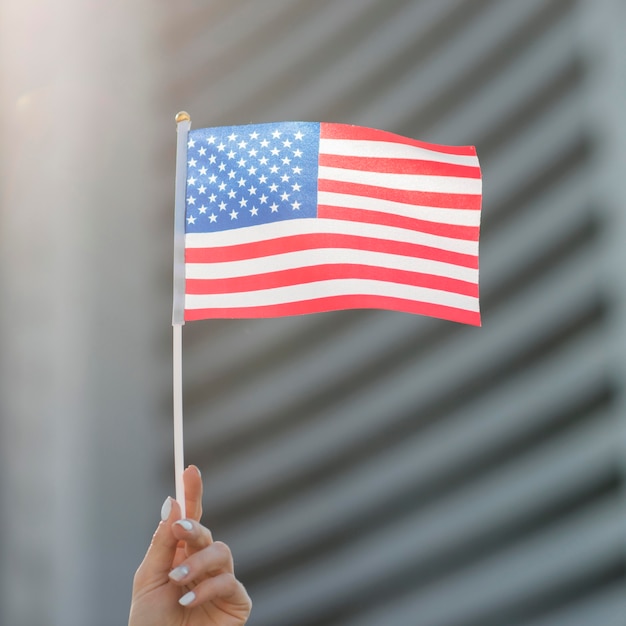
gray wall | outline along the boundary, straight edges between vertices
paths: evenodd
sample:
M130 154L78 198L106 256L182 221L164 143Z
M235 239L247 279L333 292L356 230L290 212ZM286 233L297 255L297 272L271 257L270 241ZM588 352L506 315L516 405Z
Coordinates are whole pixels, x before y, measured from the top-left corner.
M125 622L132 573L150 537L162 499L172 491L170 312L174 113L189 110L194 127L287 119L337 121L377 127L434 142L477 145L485 180L480 272L483 329L383 311L352 311L277 320L195 322L184 327L186 453L206 477L205 522L234 550L237 567L254 600L253 625L623 626L626 609L626 411L626 282L623 275L626 220L621 183L626 166L625 2L618 0L303 0L101 3L66 0L49 9L34 0L0 2L2 169L0 216L0 517L0 624L108 626Z

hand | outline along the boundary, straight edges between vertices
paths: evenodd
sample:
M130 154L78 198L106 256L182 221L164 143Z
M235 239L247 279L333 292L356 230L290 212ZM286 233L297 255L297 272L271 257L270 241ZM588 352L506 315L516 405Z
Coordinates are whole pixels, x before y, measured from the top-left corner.
M251 603L244 587L234 576L233 561L229 548L223 543L213 541L210 531L199 523L202 512L202 482L199 470L192 465L183 473L187 518L182 521L180 508L177 502L170 498L164 504L162 512L163 521L159 524L143 561L135 574L129 621L129 626L241 626L245 624L250 613Z

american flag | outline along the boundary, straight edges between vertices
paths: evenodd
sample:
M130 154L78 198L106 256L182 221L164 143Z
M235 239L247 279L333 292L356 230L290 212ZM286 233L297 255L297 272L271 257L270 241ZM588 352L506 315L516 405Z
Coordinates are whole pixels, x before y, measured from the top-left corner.
M185 228L185 319L274 317L352 308L380 308L426 315L480 326L478 283L478 247L482 186L481 173L475 148L432 145L383 131L341 124L298 122L283 122L252 125L206 128L188 132Z

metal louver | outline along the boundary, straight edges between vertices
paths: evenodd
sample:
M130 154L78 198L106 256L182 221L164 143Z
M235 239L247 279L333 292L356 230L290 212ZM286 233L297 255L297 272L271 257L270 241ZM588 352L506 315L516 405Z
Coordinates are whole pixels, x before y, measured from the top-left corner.
M239 573L254 600L254 626L590 626L623 626L626 613L626 574L622 427L619 420L623 382L611 372L609 319L616 315L602 275L610 218L594 190L602 138L590 122L586 93L595 68L578 35L587 5L569 0L379 0L222 2L168 16L161 43L173 59L163 82L169 109L189 108L196 126L287 119L322 119L377 127L441 143L475 143L483 166L485 193L481 256L482 329L379 311L346 312L275 320L202 322L185 327L186 440L188 460L201 466L206 482L206 520L216 535L231 544Z

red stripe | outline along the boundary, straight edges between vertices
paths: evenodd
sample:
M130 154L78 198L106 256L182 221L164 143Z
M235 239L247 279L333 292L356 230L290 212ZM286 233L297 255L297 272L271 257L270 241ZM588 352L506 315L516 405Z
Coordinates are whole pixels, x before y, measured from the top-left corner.
M344 248L388 253L411 257L444 262L478 270L478 258L474 255L443 250L423 245L350 235L317 233L311 234L292 235L287 237L235 245L206 248L186 248L185 255L185 263L209 263L226 262L256 258L303 250L331 248Z
M363 140L393 142L401 144L410 145L447 154L452 154L466 156L476 156L476 150L474 146L445 146L423 142L385 131L363 127L343 124L325 123L320 123L320 137L333 139Z
M409 230L451 238L473 241L479 241L479 227L447 224L422 220L395 214L359 209L351 209L318 204L318 217L355 222L370 223L402 228Z
M355 264L326 264L315 266L289 269L249 276L217 279L187 279L185 290L186 294L214 294L237 293L262 290L337 279L364 279L381 281L434 289L478 298L478 285L467 281L402 270Z
M452 208L480 210L482 199L481 195L459 194L398 190L356 183L350 183L319 179L318 184L318 190L323 191L377 198L410 204L428 206L440 208Z
M209 308L201 309L185 310L185 321L215 318L267 318L307 314L346 309L384 309L435 317L447 320L477 326L481 325L480 313L439 305L417 302L410 300L380 296L335 296L325 298L273 305L253 307L222 308L216 309Z
M479 167L413 159L361 157L352 157L319 153L319 165L338 168L372 172L424 175L450 176L477 179L481 179L481 171Z

